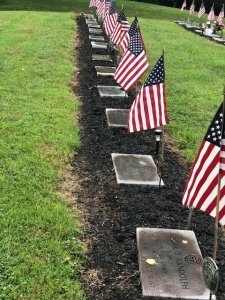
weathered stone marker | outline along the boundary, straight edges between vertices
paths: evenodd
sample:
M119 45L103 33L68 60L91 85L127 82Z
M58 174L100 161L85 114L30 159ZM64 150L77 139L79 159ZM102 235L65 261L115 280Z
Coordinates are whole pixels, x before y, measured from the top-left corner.
M103 36L89 35L89 39L95 41L103 41L101 42L105 41L105 40Z
M91 19L86 19L86 24L93 24L98 25L97 21L95 20L97 19L93 19L89 20Z
M119 99L124 99L128 96L124 90L119 86L104 86L98 85L97 88L99 92L100 97L111 97Z
M95 28L100 29L101 28L99 24L91 23L89 23L88 26L88 28Z
M108 47L108 43L101 42L95 41L91 41L92 48L97 49L107 49Z
M103 30L102 29L90 28L89 27L89 32L90 34L101 35L103 34Z
M153 228L137 228L136 231L140 274L141 278L143 296L148 296L152 299L158 298L163 299L196 300L209 300L210 292L205 286L202 273L202 256L195 236L194 231L184 230Z
M101 61L112 61L111 57L109 56L111 55L104 55L96 54L92 54L92 60Z
M157 169L152 157L152 156L148 155L126 154L111 153L112 158L114 167L116 174L116 179L118 184L125 184L144 185L148 185L154 187L159 187L159 182L161 187L165 185L161 179L161 182L157 173Z
M96 66L95 67L97 74L97 76L113 76L116 70L116 68L114 67L97 66Z
M106 115L109 128L110 127L127 127L127 122L129 110L127 109L118 109L106 108Z

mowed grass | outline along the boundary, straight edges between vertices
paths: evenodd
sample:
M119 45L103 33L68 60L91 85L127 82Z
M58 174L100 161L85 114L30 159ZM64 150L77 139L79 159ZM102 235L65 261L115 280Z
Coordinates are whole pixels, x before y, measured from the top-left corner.
M65 198L57 192L57 188L68 163L74 152L79 146L79 131L76 125L76 121L79 103L73 94L71 89L73 77L75 71L73 46L75 33L74 13L31 12L21 11L10 12L1 12L0 29L1 46L0 53L0 186L0 299L83 299L79 284L76 279L84 253L84 246L79 242L80 230L76 219L69 211Z
M0 4L1 15L0 24L0 210L0 299L85 299L80 287L78 276L85 252L85 248L79 240L81 232L75 215L70 212L67 199L57 192L59 186L71 158L80 146L79 131L76 121L79 111L80 103L72 91L73 77L77 70L74 66L76 59L73 47L76 34L76 24L73 18L82 12L90 13L89 1L83 0L72 1L68 0L41 1L9 0ZM123 4L130 24L137 13L147 52L150 68L152 69L165 47L165 57L167 100L170 122L165 128L172 136L188 160L192 162L211 120L223 98L224 74L225 66L224 47L185 30L172 22L188 16L188 11L182 12L177 9L137 2L116 0L118 12ZM196 12L192 18L194 22L199 20ZM148 74L141 79L143 83Z

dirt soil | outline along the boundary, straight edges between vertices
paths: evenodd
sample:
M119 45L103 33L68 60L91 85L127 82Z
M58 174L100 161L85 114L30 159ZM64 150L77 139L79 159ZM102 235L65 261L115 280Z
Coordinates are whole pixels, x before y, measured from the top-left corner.
M113 98L100 98L96 85L117 85L112 77L97 77L94 66L98 65L105 66L116 66L116 53L110 53L113 62L92 61L92 53L109 54L107 50L92 49L87 26L83 18L79 16L76 20L77 26L77 41L75 46L76 64L77 71L76 78L77 83L74 89L75 94L80 97L81 105L79 119L81 146L72 163L73 173L78 181L74 184L73 195L77 199L76 203L83 226L83 241L87 244L88 250L81 277L82 284L88 300L118 300L127 299L131 300L150 299L142 296L140 277L138 263L138 253L136 241L136 227L143 227L177 229L186 230L189 209L181 205L182 194L189 172L189 168L169 136L165 136L164 161L164 168L163 179L165 186L161 188L153 188L148 186L128 185L121 185L117 184L110 153L123 153L151 155L155 160L155 139L154 130L145 131L129 134L126 129L116 128L108 128L105 111L106 108L120 108L129 109L135 97L135 91L130 91L126 100L120 100ZM214 219L198 210L194 210L191 227L195 234L203 257L212 257L214 234ZM217 300L225 300L225 241L223 232L220 228L219 235L217 257L217 263L220 273L221 285L217 295Z

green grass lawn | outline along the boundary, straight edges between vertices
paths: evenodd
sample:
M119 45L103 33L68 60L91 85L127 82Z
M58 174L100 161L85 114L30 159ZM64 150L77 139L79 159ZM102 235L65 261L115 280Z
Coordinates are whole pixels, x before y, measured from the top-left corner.
M86 249L79 240L80 230L76 216L69 211L67 199L57 192L60 183L67 168L68 163L80 145L78 128L76 122L80 104L71 88L76 70L74 64L76 57L73 49L76 29L74 17L82 11L89 13L89 1L78 0L46 1L4 0L0 5L1 16L0 23L0 175L0 299L84 299L78 279L78 274ZM224 47L187 31L172 22L188 16L188 11L182 12L177 9L130 1L118 0L117 11L123 4L130 23L137 12L147 51L150 68L154 66L165 46L165 56L167 99L170 122L165 128L172 136L189 161L193 160L210 122L223 98L224 72L225 68ZM199 20L196 13L192 17L194 21ZM143 83L148 74L141 79Z

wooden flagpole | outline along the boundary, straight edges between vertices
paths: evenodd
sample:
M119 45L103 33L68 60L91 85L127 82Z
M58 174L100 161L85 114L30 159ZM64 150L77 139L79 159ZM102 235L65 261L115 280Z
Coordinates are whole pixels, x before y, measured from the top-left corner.
M218 233L219 215L220 194L221 184L221 176L220 171L219 169L218 176L218 184L217 195L216 208L216 212L214 230L214 240L213 255L213 259L215 262L216 258L217 247ZM223 115L222 124L221 137L221 141L220 150L221 152L223 134L224 129L224 125L225 107L225 86L223 92L224 97L223 102Z

